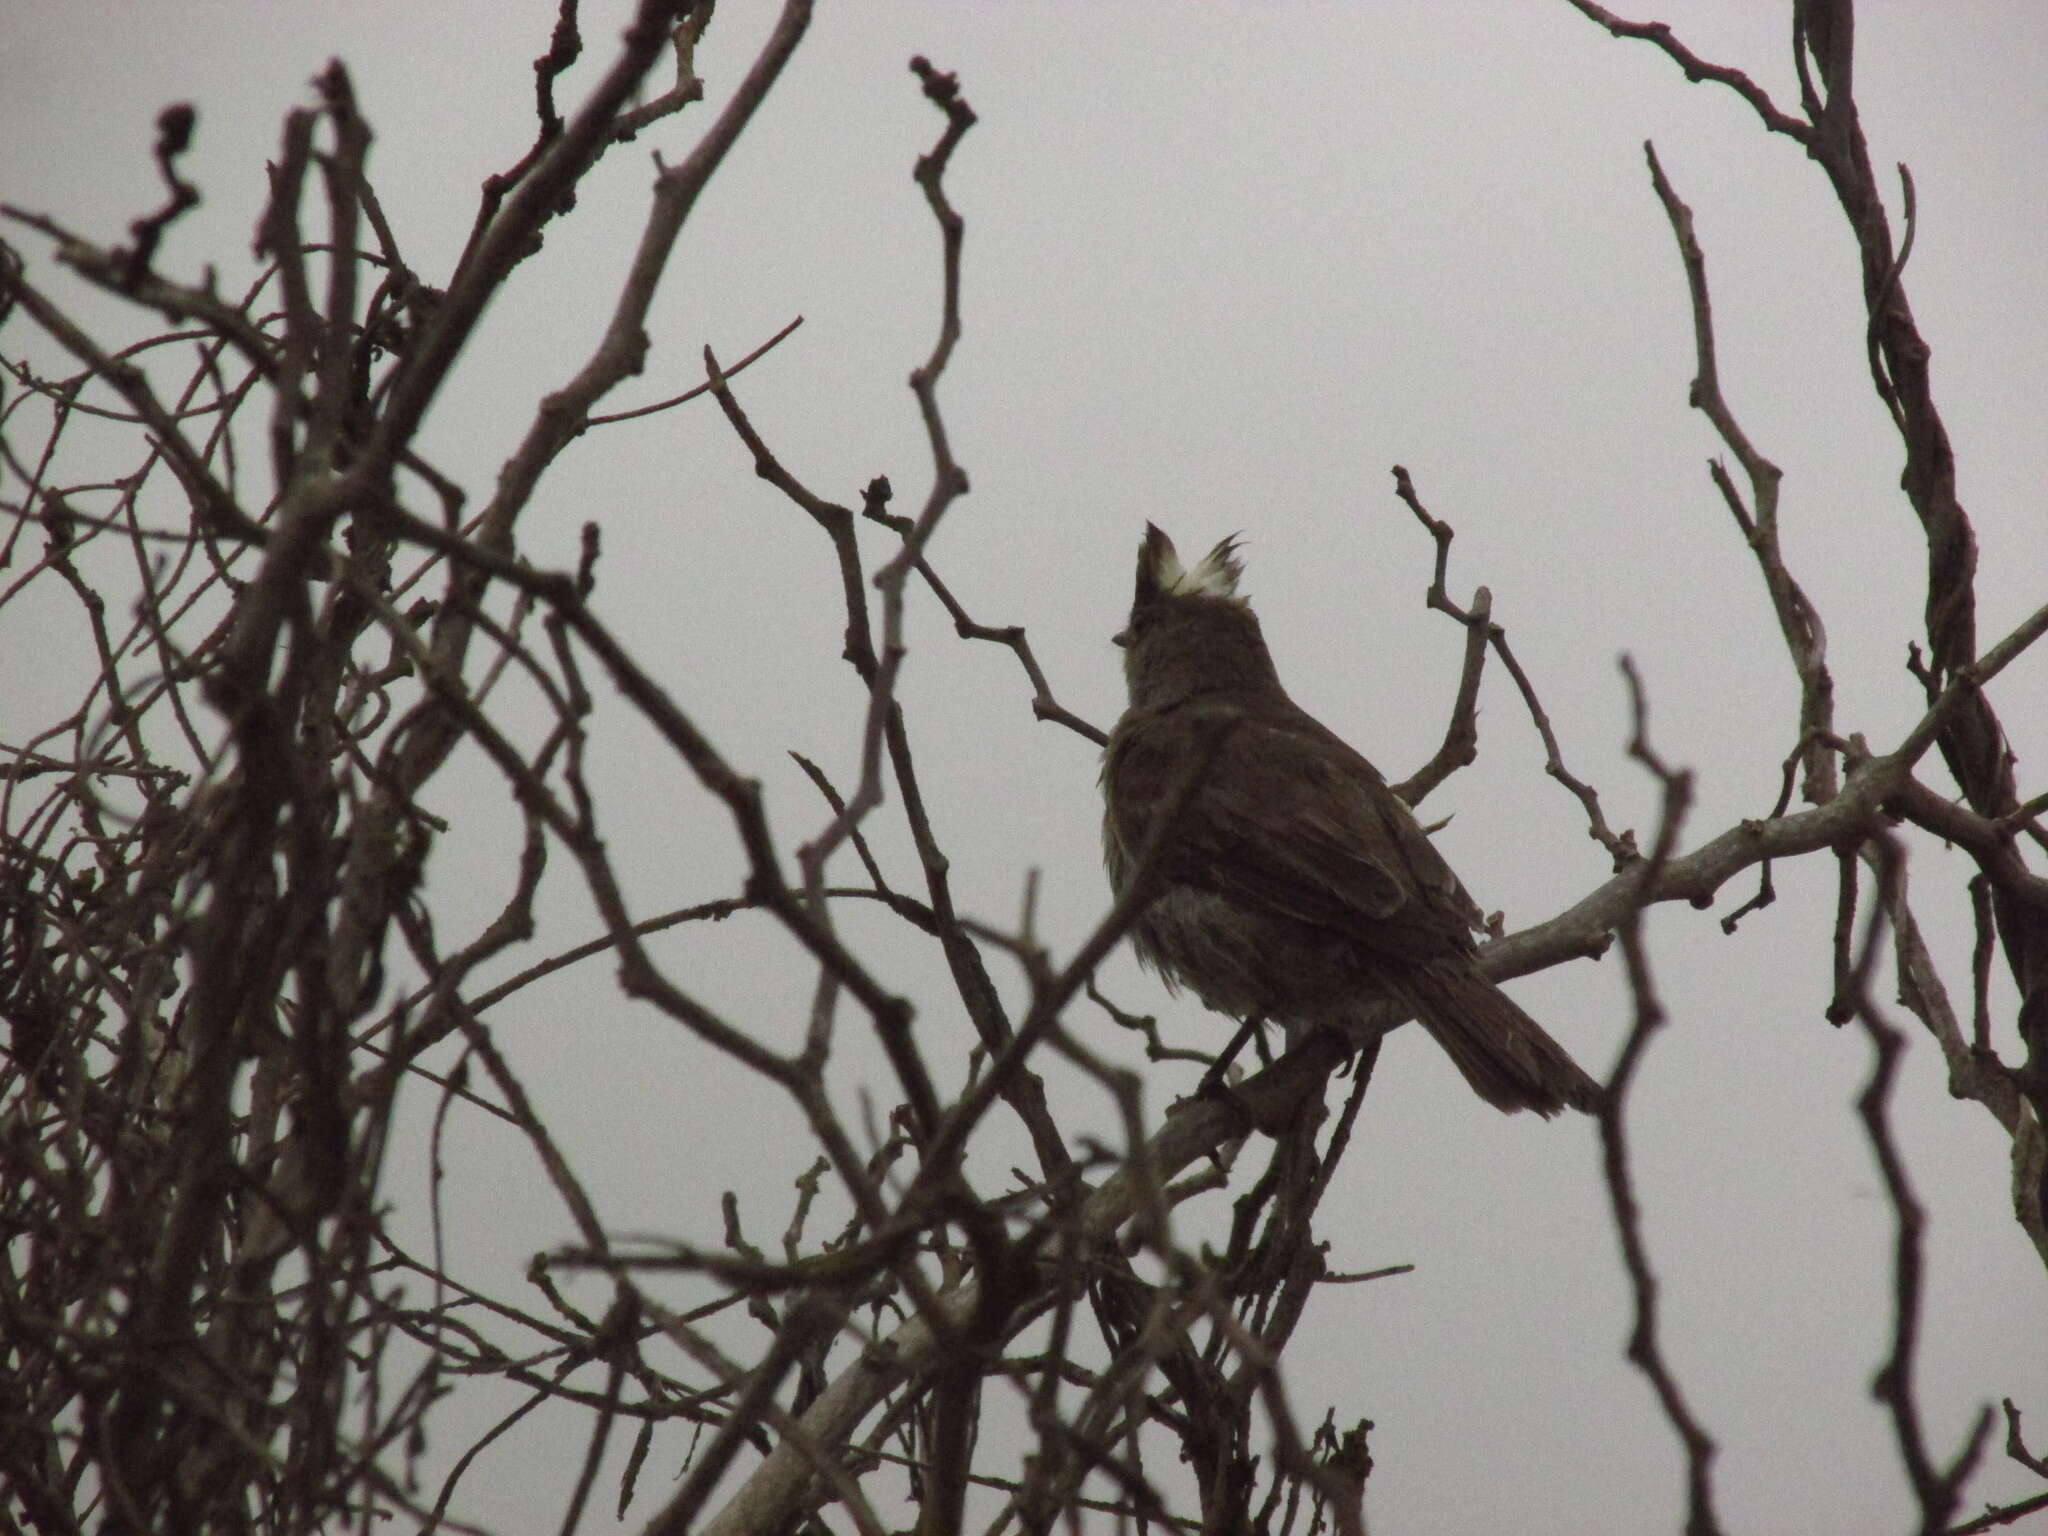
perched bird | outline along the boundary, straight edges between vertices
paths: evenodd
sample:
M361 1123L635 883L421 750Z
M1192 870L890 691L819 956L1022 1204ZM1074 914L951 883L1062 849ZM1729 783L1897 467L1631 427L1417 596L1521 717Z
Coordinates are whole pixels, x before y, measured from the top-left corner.
M1473 933L1482 915L1413 815L1370 762L1294 703L1282 686L1253 610L1235 593L1242 569L1234 539L1226 539L1192 567L1183 567L1168 536L1149 523L1139 553L1131 621L1121 635L1130 703L1110 737L1103 766L1105 863L1119 896L1137 874L1150 836L1157 844L1148 868L1155 893L1132 929L1136 953L1170 982L1189 986L1207 1006L1245 1021L1259 1016L1298 1030L1327 1025L1360 1039L1376 1005L1392 1002L1422 1021L1481 1098L1505 1111L1594 1110L1602 1090L1545 1031L1477 968Z

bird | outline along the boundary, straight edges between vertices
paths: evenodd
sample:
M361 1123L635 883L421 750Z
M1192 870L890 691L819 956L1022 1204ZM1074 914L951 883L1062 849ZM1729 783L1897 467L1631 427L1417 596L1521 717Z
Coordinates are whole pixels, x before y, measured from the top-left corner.
M1119 900L1142 878L1141 908L1130 930L1138 957L1174 988L1191 989L1207 1007L1245 1022L1277 1021L1293 1038L1329 1026L1362 1043L1379 1035L1390 1003L1422 1022L1480 1098L1506 1112L1530 1109L1547 1118L1567 1107L1597 1113L1603 1090L1542 1027L1479 970L1474 934L1483 928L1482 913L1406 804L1368 760L1294 702L1282 684L1255 613L1237 590L1243 571L1237 537L1225 538L1193 566L1183 564L1170 537L1148 522L1139 554L1129 625L1113 639L1123 650L1129 703L1107 740L1102 771L1104 865Z

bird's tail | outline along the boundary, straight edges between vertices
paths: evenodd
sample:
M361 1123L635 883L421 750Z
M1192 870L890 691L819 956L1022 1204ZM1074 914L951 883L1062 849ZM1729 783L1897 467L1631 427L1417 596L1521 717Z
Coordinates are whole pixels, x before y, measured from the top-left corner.
M1443 966L1426 966L1404 972L1393 987L1446 1052L1478 1095L1506 1113L1529 1108L1548 1118L1567 1106L1589 1113L1598 1112L1603 1090L1535 1020L1477 971Z

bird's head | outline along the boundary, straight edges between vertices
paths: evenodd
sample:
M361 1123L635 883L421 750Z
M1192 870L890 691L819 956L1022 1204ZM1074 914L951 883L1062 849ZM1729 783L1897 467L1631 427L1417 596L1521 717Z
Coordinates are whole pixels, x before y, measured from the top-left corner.
M1225 538L1192 567L1183 565L1169 536L1149 522L1138 555L1134 600L1128 626L1113 639L1123 649L1131 704L1135 707L1162 707L1211 691L1280 690L1280 685L1256 615L1235 589L1243 571L1236 537Z

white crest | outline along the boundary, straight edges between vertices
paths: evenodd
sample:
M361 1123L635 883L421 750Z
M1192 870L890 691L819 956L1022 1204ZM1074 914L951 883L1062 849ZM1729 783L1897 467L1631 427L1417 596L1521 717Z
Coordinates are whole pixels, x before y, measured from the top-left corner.
M1242 571L1237 535L1226 537L1190 568L1183 566L1170 539L1161 534L1153 551L1155 563L1154 572L1161 594L1174 596L1234 597Z

